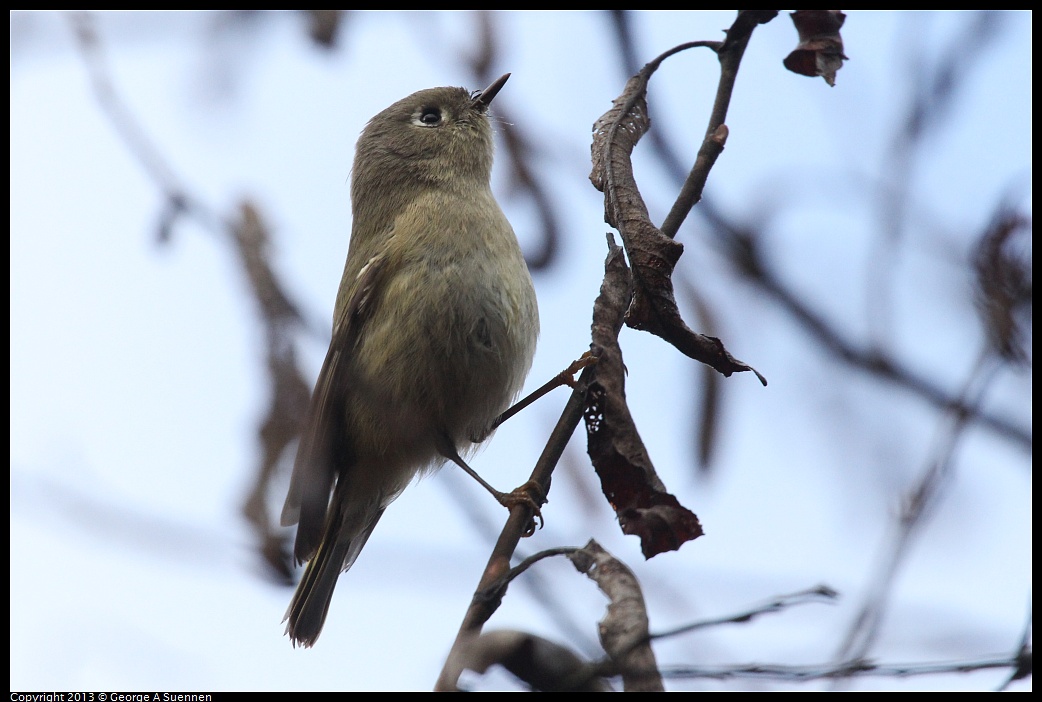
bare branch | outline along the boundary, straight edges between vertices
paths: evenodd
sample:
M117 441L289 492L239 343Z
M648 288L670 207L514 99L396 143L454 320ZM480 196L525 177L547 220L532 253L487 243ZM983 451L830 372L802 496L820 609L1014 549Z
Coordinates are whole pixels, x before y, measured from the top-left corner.
M464 617L449 655L436 683L435 691L451 691L457 689L458 671L454 671L450 663L458 654L458 650L480 633L482 627L499 606L503 592L490 596L490 589L508 573L510 559L533 516L533 512L528 506L519 503L513 507L476 588L474 597ZM596 366L589 366L582 373L531 475L531 480L542 486L545 494L553 471L582 416L585 396L590 379Z
M708 47L734 57L734 68L755 25L773 18L775 11L742 11L723 42L690 42L665 52L631 80L623 97L616 99L614 108L595 125L593 183L605 192L606 219L621 232L635 267L640 269L638 289L649 295L653 304L632 302L629 309L638 329L643 322L687 354L705 362L725 375L752 368L732 358L719 340L693 333L680 319L668 276L683 248L653 227L632 175L629 153L647 127L645 94L648 79L662 61L680 51L697 46ZM640 534L646 556L676 547L702 533L696 516L680 506L655 477L651 463L641 447L640 471L646 487L634 491L632 479L609 488L605 494L637 496L628 507L623 528ZM449 663L459 658L461 648L471 643L498 605L503 592L489 593L489 589L509 572L509 560L532 517L531 508L519 503L512 510L489 560L436 685L435 690L456 690L459 672ZM617 397L624 412L608 411L615 418L628 417L621 382L612 394L601 385L593 389L594 378L599 377L597 365L585 368L552 435L531 476L546 492L553 470L580 418L585 412L588 427L602 417L600 408L591 411L591 403ZM600 299L615 298L619 310L630 295L630 277L620 255L610 252ZM611 314L607 325L599 318L606 315L595 306L593 354L616 345L622 317ZM630 216L649 245L634 258L633 239L638 235L625 223ZM642 446L635 429L624 432L628 449ZM595 431L590 435L608 439L600 445L605 449L613 444L613 435ZM726 132L721 125L711 136L721 144ZM479 67L490 64L487 51L474 64ZM615 274L615 282L609 281L611 267L619 269L623 272ZM651 316L632 313L643 305ZM719 99L713 115L723 119ZM598 330L608 330L606 339L598 341ZM612 460L601 465L633 465ZM628 199L624 206L619 204L621 196ZM617 363L621 377L621 353Z
M687 215L701 197L709 172L723 148L727 135L725 122L740 63L751 35L756 26L771 21L777 14L777 10L742 10L727 33L726 41L716 48L721 68L721 72L714 103L704 138L695 163L688 176L675 203L662 224L662 233L673 239Z

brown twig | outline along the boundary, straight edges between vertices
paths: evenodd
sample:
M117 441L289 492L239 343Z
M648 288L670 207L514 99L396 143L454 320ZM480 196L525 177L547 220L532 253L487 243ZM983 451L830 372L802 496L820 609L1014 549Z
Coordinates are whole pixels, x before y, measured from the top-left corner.
M750 664L716 667L702 666L669 666L662 669L663 676L672 679L745 679L797 683L826 679L857 677L904 677L958 673L967 673L986 670L1018 668L1018 659L1007 657L1003 658L988 658L954 661L915 663L891 663L862 660L814 665L795 666L772 664Z
M939 409L954 407L961 411L967 410L951 393L882 349L861 345L844 334L789 286L761 255L753 232L727 217L712 198L703 198L698 211L707 222L740 272L764 292L827 350L853 367L911 392ZM906 133L895 138L893 153L899 165L915 149L908 145L921 139L921 133L945 114L953 87L950 81L923 78L919 81L928 83L929 88L916 93L915 104L909 108ZM1031 448L1031 431L978 407L973 421L1027 450ZM681 182L685 177L683 165L677 157L678 149L669 143L666 130L653 130L647 135L653 150L672 178ZM628 11L613 11L614 26L627 73L632 74L638 69ZM969 70L964 64L978 53L962 51L961 56L950 56L943 59L938 73L945 73L951 80L963 75ZM955 46L976 45L993 30L994 14L973 19L984 31L982 37L968 29L965 41L955 41ZM907 169L895 167L888 170L897 177L905 177ZM891 214L901 208L890 202L886 211Z
M456 690L458 681L447 667L457 650L467 645L480 632L483 625L498 607L502 592L493 597L478 595L488 591L491 585L508 573L510 560L534 512L523 503L513 506L476 588L475 595L464 617L452 648L434 688L440 691ZM541 485L547 491L553 470L582 417L586 388L597 366L590 366L585 369L578 380L561 416L532 472L530 479Z
M582 356L541 386L503 412L493 423L490 429L494 430L500 426L506 421L556 388L563 386L575 387L574 375L589 365L594 365L598 359L586 351Z
M661 226L663 234L673 239L689 212L700 199L710 170L723 149L727 134L725 121L740 63L746 47L753 31L757 25L768 22L778 14L776 10L746 11L739 12L739 17L728 31L726 40L716 48L721 68L720 78L714 103L703 141L693 166L676 201Z
M745 624L766 614L777 613L798 605L823 602L830 603L838 597L838 593L828 586L820 585L813 588L773 598L765 603L735 614L703 620L646 636L632 642L632 646L643 646L653 641L668 638L711 627L729 624ZM581 685L587 681L613 675L617 672L615 663L609 657L600 661L592 663L582 671L582 677L577 674L571 685ZM658 671L650 671L646 674L658 676Z

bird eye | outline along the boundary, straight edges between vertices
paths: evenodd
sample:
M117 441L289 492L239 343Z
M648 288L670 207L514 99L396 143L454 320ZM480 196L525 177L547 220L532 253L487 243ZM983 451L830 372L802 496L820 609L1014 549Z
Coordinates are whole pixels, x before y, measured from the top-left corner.
M424 126L436 126L440 124L442 120L442 113L440 108L427 106L421 109L419 116L419 123Z

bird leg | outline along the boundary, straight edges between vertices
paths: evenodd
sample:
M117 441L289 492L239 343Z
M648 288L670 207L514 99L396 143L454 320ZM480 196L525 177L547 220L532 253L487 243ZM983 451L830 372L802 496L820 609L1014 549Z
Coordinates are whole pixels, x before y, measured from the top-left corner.
M540 506L547 501L544 489L536 480L530 480L523 485L508 493L497 490L486 481L461 458L452 441L447 436L441 435L436 447L440 454L457 465L472 477L494 497L498 502L509 510L518 505L524 506L530 509L533 516L525 530L525 536L531 536L536 530L536 517L539 521L539 529L543 524Z
M574 374L588 366L596 364L598 359L588 350L566 368L546 383L506 410L493 422L488 431L489 434L507 420L557 387L564 385L574 388L575 384Z

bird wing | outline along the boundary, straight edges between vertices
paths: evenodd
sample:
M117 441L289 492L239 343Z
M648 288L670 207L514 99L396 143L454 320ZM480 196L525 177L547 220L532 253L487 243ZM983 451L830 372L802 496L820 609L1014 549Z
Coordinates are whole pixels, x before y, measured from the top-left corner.
M342 389L353 381L348 375L346 358L353 350L360 330L372 307L371 301L386 268L387 258L381 254L371 258L358 274L351 298L335 318L332 340L318 377L306 417L287 496L281 516L281 525L286 526L299 522L294 554L298 562L309 560L317 551L323 535L331 491L337 474L350 460L351 448L346 430L346 401L350 394Z

